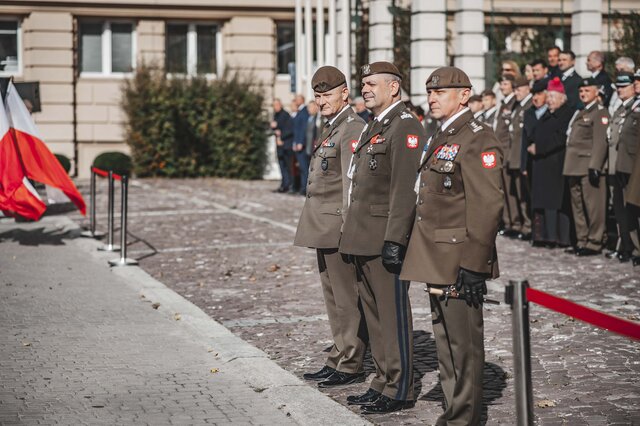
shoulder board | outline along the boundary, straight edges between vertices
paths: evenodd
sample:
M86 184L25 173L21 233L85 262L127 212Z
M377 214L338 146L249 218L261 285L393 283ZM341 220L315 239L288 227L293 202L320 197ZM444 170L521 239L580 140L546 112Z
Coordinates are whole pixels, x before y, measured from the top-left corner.
M601 110L605 108L601 105L599 104L598 104L598 110Z
M352 116L348 116L346 120L347 123L349 123L355 120L356 119Z
M473 119L469 121L468 124L473 132L474 133L476 133L484 128L481 124L480 122L475 119Z
M414 118L414 116L410 113L406 111L404 111L400 116L400 118L404 120L405 119Z

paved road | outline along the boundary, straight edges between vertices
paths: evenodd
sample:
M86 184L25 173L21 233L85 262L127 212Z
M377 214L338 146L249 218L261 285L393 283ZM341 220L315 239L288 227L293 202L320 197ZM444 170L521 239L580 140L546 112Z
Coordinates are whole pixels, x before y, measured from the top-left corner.
M50 217L38 223L16 224L7 219L0 220L0 406L0 424L62 424L67 425L90 424L232 424L263 425L314 424L318 417L328 411L341 424L363 425L365 421L280 368L263 352L248 344L211 319L198 308L135 267L109 269L107 262L115 254L96 252L98 242L78 238L78 226L66 218Z

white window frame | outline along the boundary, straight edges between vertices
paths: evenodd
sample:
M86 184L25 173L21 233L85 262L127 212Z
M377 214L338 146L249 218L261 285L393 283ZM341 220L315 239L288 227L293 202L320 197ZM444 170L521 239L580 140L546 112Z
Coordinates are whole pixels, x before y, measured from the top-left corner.
M17 51L18 67L17 71L0 71L0 77L18 76L22 76L23 72L23 60L22 37L22 24L21 20L17 17L5 16L0 17L0 21L7 22L16 22L17 26L16 39L17 37Z
M187 25L187 73L167 73L168 78L179 78L203 76L208 80L213 80L218 78L222 73L224 69L222 50L222 41L221 26L219 22L205 22L183 21L168 21L165 26L174 25ZM216 69L214 73L197 74L197 32L196 25L212 25L217 27L215 43L216 49ZM168 54L165 43L165 55Z
M101 46L102 54L102 72L88 71L80 71L80 77L111 78L126 78L130 77L134 74L136 69L137 39L137 31L135 22L128 20L85 20L83 19L78 21L81 23L102 22ZM111 24L125 23L132 25L131 39L132 71L128 72L112 72L112 41ZM78 31L79 36L82 34Z

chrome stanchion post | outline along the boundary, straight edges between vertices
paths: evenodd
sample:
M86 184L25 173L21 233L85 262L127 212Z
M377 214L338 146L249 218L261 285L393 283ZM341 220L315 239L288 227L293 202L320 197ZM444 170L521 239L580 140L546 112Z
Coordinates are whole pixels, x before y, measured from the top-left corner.
M128 185L128 177L124 174L121 178L121 241L120 258L109 261L110 266L117 266L138 265L137 261L133 259L129 259L126 257L127 251L127 217Z
M90 213L89 222L90 220L89 230L83 232L80 234L84 237L93 238L102 238L105 234L102 232L96 230L96 174L92 167L91 171L90 192Z
M532 426L534 417L533 414L533 401L531 375L530 348L529 305L526 296L526 292L529 285L527 281L510 281L507 288L506 301L511 304L512 314L513 343L514 365L514 377L516 401L516 417L518 426Z
M99 248L98 250L105 251L119 251L121 248L113 244L114 224L114 211L115 205L114 196L114 184L113 171L109 171L108 174L108 223L107 240L107 244Z

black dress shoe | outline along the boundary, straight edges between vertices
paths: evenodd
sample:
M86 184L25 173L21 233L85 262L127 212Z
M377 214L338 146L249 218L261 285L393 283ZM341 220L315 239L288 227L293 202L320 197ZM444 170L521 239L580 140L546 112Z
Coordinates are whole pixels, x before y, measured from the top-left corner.
M592 256L600 254L602 252L599 250L595 250L587 248L580 248L575 252L576 256L583 257L588 256Z
M323 388L364 382L365 378L364 372L351 374L338 371L336 371L326 379L318 383L318 387Z
M632 258L632 263L634 267L640 265L640 256L636 256Z
M564 253L571 254L577 254L583 248L575 247L569 247L565 249L564 248Z
M281 187L276 190L277 193L285 193L289 191L288 187Z
M365 394L359 395L352 395L347 397L347 401L348 405L368 405L374 403L381 395L381 393L375 390L370 388Z
M318 381L326 379L332 375L336 370L330 367L326 366L325 365L322 369L314 373L307 373L303 374L303 378L306 380L314 380Z
M630 253L626 252L621 252L619 253L618 253L617 257L620 263L625 263L630 261L632 257Z
M413 408L415 405L415 401L407 401L395 400L388 397L382 394L375 403L370 405L364 405L361 409L363 414L380 414L393 412L408 408Z
M519 239L525 241L529 241L531 238L532 234L530 233L519 233L517 237Z
M617 258L619 253L616 251L611 251L607 253L606 252L605 257L612 259Z

